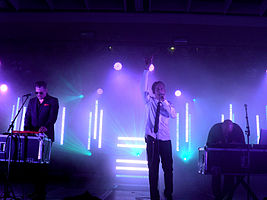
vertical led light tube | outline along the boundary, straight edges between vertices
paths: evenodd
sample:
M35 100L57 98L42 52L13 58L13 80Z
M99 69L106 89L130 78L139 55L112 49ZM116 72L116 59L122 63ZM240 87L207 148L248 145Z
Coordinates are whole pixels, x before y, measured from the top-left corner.
M192 143L191 138L192 140L191 135L191 114L189 114L189 132L188 130L189 134L189 138L188 141L189 139L188 146L189 152L191 152L191 145Z
M99 124L99 137L98 140L99 138L98 143L98 148L101 148L102 146L102 133L103 119L103 109L101 109L100 112L100 117L99 121L100 119Z
M92 138L96 139L97 133L97 122L98 118L97 120L98 116L98 100L96 100L95 105L95 112L94 127L94 137Z
M14 118L15 106L14 104L12 107L11 119L10 122L12 122L13 118Z
M224 114L221 114L221 122L224 122Z
M10 122L11 123L14 118L15 106L14 104L12 107L11 119ZM11 130L10 131L11 133Z
M20 97L18 97L17 102L15 116L17 114L19 109ZM14 130L17 130L17 121L18 121L16 118L14 125Z
M62 114L62 119L61 132L60 145L63 145L64 137L64 133L65 119L65 115L66 107L63 107Z
M176 151L179 151L179 113L177 113L177 116L176 121L177 119L176 124Z
M89 122L88 137L88 145L87 149L90 150L91 146L91 140L92 126L92 112L90 112L89 115Z
M232 122L235 122L235 116L233 112L232 115Z
M232 122L232 104L230 104L229 107L229 117Z
M189 110L189 106L187 102L186 104L186 122L185 137L185 141L188 142L188 138L189 140L188 136L189 138L189 112L188 114Z
M144 137L119 137L116 139L124 141L141 141L145 142L145 141Z
M259 119L259 115L256 115L256 122L257 136L257 144L259 144L260 136L260 132Z
M24 127L24 122L26 111L27 106L26 108L24 105L23 110L23 111L21 123L20 131L23 131Z

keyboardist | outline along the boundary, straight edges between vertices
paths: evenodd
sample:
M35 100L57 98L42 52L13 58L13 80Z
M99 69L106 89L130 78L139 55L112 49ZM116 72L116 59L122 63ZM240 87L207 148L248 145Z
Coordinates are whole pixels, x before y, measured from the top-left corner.
M225 144L245 144L245 140L243 132L239 125L235 123L234 124L230 119L226 120L222 123L218 123L212 126L212 128L210 129L206 145L209 147L214 147L219 146ZM229 175L225 175L224 177L223 190L221 190L221 176L219 172L215 169L213 173L212 174L212 190L216 200L222 199L222 198L225 194L229 192L234 185L235 181L235 176Z
M25 117L24 130L27 131L36 131L45 133L52 142L54 141L54 125L57 119L58 112L59 106L58 99L49 95L48 95L46 82L42 81L37 81L35 84L35 89L36 97L30 99L27 109Z
M34 84L35 88L36 97L30 99L27 109L25 117L24 130L35 131L45 133L52 142L54 141L54 125L57 119L58 112L59 106L58 99L49 95L48 95L46 82L42 81L38 81ZM30 194L29 198L36 200L41 200L46 198L46 194L47 170L47 166L44 165L36 167L37 176L36 176L34 193Z

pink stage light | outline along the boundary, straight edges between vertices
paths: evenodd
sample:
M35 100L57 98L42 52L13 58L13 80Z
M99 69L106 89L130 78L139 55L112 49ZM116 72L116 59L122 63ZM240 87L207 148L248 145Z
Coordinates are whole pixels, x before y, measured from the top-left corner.
M1 84L0 89L1 92L3 93L7 92L8 88L9 87L5 84Z
M114 69L118 71L122 69L122 64L120 62L116 62L114 65Z
M176 90L175 92L175 96L179 97L180 95L181 97L181 93L182 94L180 90Z
M97 89L97 94L101 95L102 93L103 95L103 90L104 89L101 88Z
M150 64L149 69L150 72L154 71L155 68L153 64Z

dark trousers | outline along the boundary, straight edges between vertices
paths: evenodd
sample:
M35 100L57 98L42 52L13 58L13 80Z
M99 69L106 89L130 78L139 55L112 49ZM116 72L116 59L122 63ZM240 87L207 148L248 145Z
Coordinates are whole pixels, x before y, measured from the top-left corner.
M42 164L37 164L34 166L33 167L35 172L34 183L34 192L37 196L38 197L34 199L42 200L40 199L45 199L46 195L46 186L48 182L48 170L49 164L44 163ZM52 144L54 143L49 144L51 145L50 147L46 145L44 151L45 151L44 154L49 154L52 148Z
M48 164L37 164L27 163L27 173L32 173L30 174L32 179L32 181L31 181L34 186L34 190L32 194L29 195L30 198L35 199L45 199L46 193L46 187L48 180Z
M164 179L165 187L164 194L167 199L168 200L172 200L173 186L173 169L172 148L171 142L170 140L166 141L156 140L152 137L147 135L146 139L147 147L147 158L148 162L149 174L150 194L151 200L159 200L160 198L158 187L159 167L159 162L161 158L161 161L164 174Z
M223 197L231 191L234 186L235 182L235 176L231 175L224 175L223 178L224 178L223 183L223 187L221 190L221 175L212 175L212 190L216 200L219 199L217 200L223 199ZM232 198L231 196L230 199Z

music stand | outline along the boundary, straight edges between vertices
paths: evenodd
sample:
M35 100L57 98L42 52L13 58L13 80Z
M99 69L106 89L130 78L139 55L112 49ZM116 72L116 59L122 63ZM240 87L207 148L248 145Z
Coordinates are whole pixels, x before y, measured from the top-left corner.
M8 156L7 172L6 177L6 181L4 185L4 196L0 198L6 200L7 198L10 199L19 199L17 198L16 198L13 190L11 185L9 181L10 171L11 156L12 140L14 125L15 122L21 111L29 97L30 96L26 96L26 98L19 109L16 115L9 126L7 133L9 134L8 137L10 137L9 143ZM6 146L8 146L7 144Z

